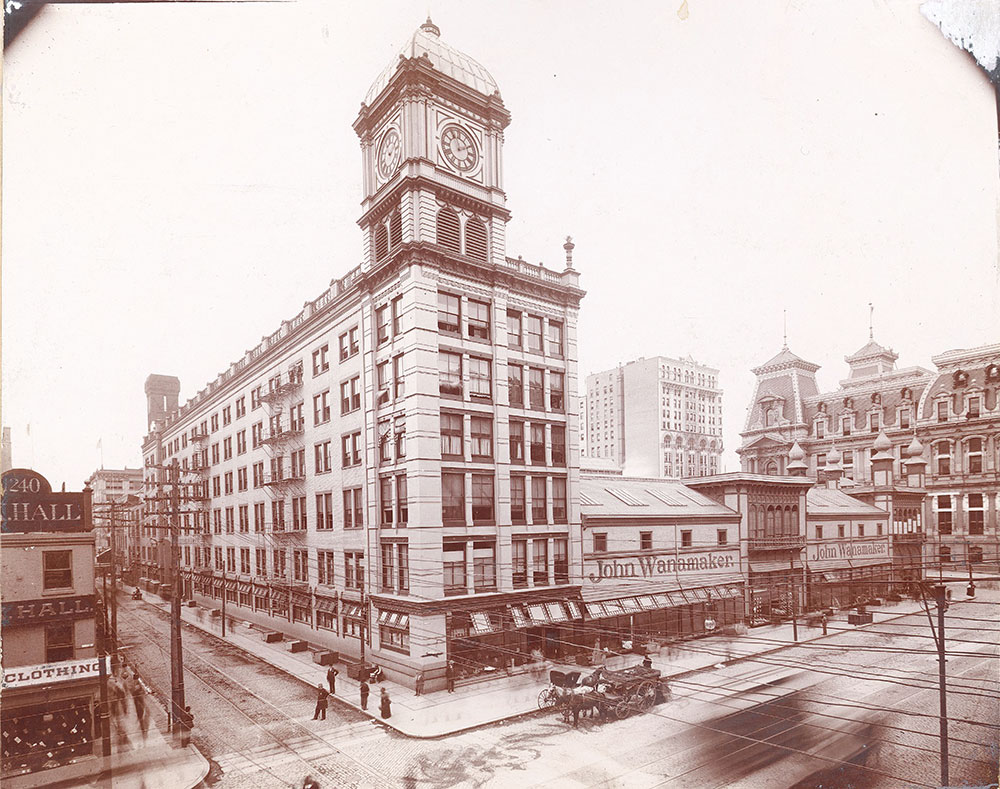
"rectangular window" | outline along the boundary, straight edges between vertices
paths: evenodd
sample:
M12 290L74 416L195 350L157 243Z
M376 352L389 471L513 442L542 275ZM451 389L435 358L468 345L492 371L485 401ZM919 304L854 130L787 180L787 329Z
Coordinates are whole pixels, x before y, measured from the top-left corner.
M449 542L445 541L443 545L443 569L444 591L445 595L465 594L467 590L466 567L466 542Z
M256 576L265 577L267 576L266 556L266 549L260 548L255 548L255 562Z
M441 351L439 355L439 391L442 396L461 397L463 393L462 378L462 355Z
M319 551L317 556L318 584L323 585L335 585L335 566L336 554L332 551Z
M524 422L511 421L509 424L510 432L510 457L511 463L523 464L525 460L524 445Z
M483 459L489 459L493 457L493 425L492 418L488 416L471 416L470 421L470 430L472 445L472 455L474 460Z
M525 479L523 476L511 476L510 480L511 490L511 518L512 524L522 524L526 523L526 506L525 502L526 498Z
M534 315L528 315L526 318L526 326L525 330L527 350L536 353L542 353L543 349L543 325L542 318Z
M245 397L239 397L235 402L235 414L237 419L245 416L246 410L246 402Z
M442 473L442 515L444 524L465 524L465 504L464 473Z
M405 380L403 366L403 354L393 357L393 370L394 392L393 396L396 401L402 398L405 393Z
M968 494L968 531L971 536L980 536L984 534L984 498L982 494L973 494Z
M537 368L529 368L529 405L532 410L545 410L544 387L544 370Z
M532 465L546 465L545 436L545 424L536 422L530 424L530 456Z
M548 559L547 540L546 538L532 540L533 566L533 586L545 586L549 585Z
M492 475L472 474L472 509L473 521L475 525L490 524L495 522L494 511L494 479Z
M815 525L815 536L817 540L823 540L823 529L822 525Z
M653 535L651 531L644 531L639 533L640 550L652 550L652 543Z
M560 372L549 372L550 405L552 411L563 411L565 408L564 383L564 374Z
M292 529L302 531L308 529L308 524L306 498L304 496L292 498Z
M223 460L228 460L232 458L233 450L231 437L228 437L223 440Z
M441 452L444 457L460 458L464 456L464 419L462 415L458 414L442 412L441 417Z
M250 575L250 548L244 547L240 549L240 573L244 575Z
M439 292L438 297L438 325L439 331L448 333L459 334L461 330L461 298L453 294Z
M510 406L515 407L523 407L524 402L523 379L523 369L520 365L508 364L508 393Z
M527 586L527 540L523 539L514 539L512 542L512 583L515 588L522 588Z
M234 485L233 472L226 472L224 475L224 483L225 495L230 495L233 493Z
M214 552L215 569L221 572L224 568L223 550L222 547L216 546Z
M948 403L945 399L937 402L936 406L937 422L948 422L949 412Z
M471 338L480 339L488 341L490 338L490 304L473 300L470 299L468 303L468 336Z
M255 532L262 532L265 530L266 514L266 507L264 502L258 502L254 504L254 528Z
M845 524L838 524L837 528L838 530L838 539L841 539L845 537Z
M248 475L246 467L242 467L237 470L237 486L239 492L244 492L248 490Z
M569 583L568 547L568 538L555 538L553 541L553 550L554 580L555 584L565 584Z
M211 446L212 463L216 464L220 463L220 458L219 445L220 444L216 443Z
M66 550L58 551L43 551L43 590L60 589L69 589L73 587L72 563L72 551Z
M905 429L910 427L910 420L911 412L909 408L903 408L899 410L899 428Z
M564 354L563 329L563 323L550 320L548 323L548 355L561 358Z
M317 530L329 530L333 528L333 516L332 493L327 492L325 493L319 493L315 495Z
M981 401L979 397L969 397L968 404L967 417L971 419L980 417L980 405Z
M533 523L538 524L547 522L546 481L546 477L531 477L532 515Z
M314 378L329 369L329 361L328 357L329 349L329 344L325 344L312 352L312 365Z
M315 473L319 474L327 472L331 470L331 443L330 440L314 445L314 463Z
M817 438L824 438L825 436L826 424L825 420L821 419L815 422L815 433Z
M313 396L314 418L314 425L317 425L329 422L331 415L331 407L329 399L330 394L329 390L326 390Z
M219 419L218 414L213 414L211 417L211 431L212 433L216 432L219 428Z
M397 527L406 527L408 520L408 504L407 479L405 474L400 474L395 477L396 484Z
M402 296L398 296L391 301L391 318L393 335L398 337L402 332L401 324L402 306Z
M492 392L491 363L489 359L483 359L475 357L469 357L469 369L470 397L480 400L492 400Z
M864 537L865 535L865 525L863 524L858 524L858 536L860 537Z
M978 474L983 472L983 443L981 438L970 438L966 445L966 464L967 472L971 474Z
M851 435L852 429L852 418L848 416L843 417L841 423L842 429L842 433L845 437Z
M236 573L236 551L235 547L230 546L226 548L226 571Z
M393 478L389 476L380 477L379 483L380 499L381 525L391 527L393 524L395 510L393 496Z
M478 541L473 543L473 580L475 592L488 592L496 590L496 547L494 542L486 541Z
M377 344L381 345L389 340L390 327L389 324L389 309L388 305L384 305L375 309L376 335Z
M681 542L681 547L692 547L692 530L680 530Z
M343 415L360 409L360 376L355 376L348 381L342 382L340 386L341 400L341 414Z
M293 558L294 580L298 582L308 582L308 552L304 549L295 549L293 552Z
M522 316L520 312L512 310L507 310L507 339L509 348L518 349L522 348Z
M272 519L271 523L272 527L272 531L284 531L285 527L285 508L283 500L271 501Z
M50 663L73 660L75 648L74 639L74 621L50 623L45 625L45 662Z
M249 505L240 505L238 510L239 520L239 530L241 533L245 533L249 532Z
M361 464L361 435L359 431L342 436L342 467L346 468Z
M567 482L566 478L558 477L552 477L552 494L553 522L562 524L568 522L567 499Z
M562 466L566 466L566 434L564 425L552 425L550 429L552 461L553 465Z
M344 529L361 528L364 526L362 497L362 488L352 488L343 491L344 523Z
M390 593L395 591L395 582L396 578L395 565L395 546L393 542L383 541L381 544L381 591Z
M869 431L876 434L881 428L881 414L877 412L869 413Z

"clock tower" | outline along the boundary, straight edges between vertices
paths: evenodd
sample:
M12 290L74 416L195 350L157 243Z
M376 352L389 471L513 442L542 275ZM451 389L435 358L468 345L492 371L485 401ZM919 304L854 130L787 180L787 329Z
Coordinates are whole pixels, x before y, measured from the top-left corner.
M441 41L439 28L428 17L370 87L354 125L361 142L364 196L359 224L366 235L362 271L369 272L379 268L408 243L426 243L485 264L501 263L505 258L505 224L509 217L502 180L503 131L511 120L494 79L478 62Z

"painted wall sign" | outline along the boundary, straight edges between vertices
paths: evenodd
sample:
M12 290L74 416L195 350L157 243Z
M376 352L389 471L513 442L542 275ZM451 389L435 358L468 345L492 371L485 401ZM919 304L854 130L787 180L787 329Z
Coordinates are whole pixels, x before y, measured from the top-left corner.
M47 480L38 473L28 469L11 469L2 475L3 496L0 505L0 529L4 533L62 532L90 531L89 519L85 511L85 494L80 492L70 493L53 493Z
M65 618L73 619L93 617L95 610L95 596L92 594L79 596L53 599L39 599L3 602L2 607L2 627L35 624Z
M67 661L48 664L23 666L3 669L3 676L1 686L4 690L83 679L98 679L100 671L100 658L95 657L83 660ZM109 659L105 655L105 670L110 671Z
M739 550L719 552L704 552L677 555L643 556L602 559L590 559L585 561L584 578L594 584L606 581L636 580L663 581L688 575L704 575L708 573L717 573L721 575L734 576L739 574Z
M888 540L843 541L816 542L807 544L806 557L808 562L814 564L822 564L826 562L843 562L855 560L862 560L889 561L891 556Z

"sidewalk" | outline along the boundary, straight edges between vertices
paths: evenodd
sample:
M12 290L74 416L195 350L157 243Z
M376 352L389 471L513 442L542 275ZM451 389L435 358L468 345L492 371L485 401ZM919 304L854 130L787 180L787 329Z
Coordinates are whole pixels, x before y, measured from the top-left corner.
M550 662L540 671L457 686L452 694L442 690L416 697L413 689L388 681L373 685L365 714L403 735L416 738L437 738L538 712L537 699L540 691L548 686L548 669L590 671L587 667ZM744 634L706 636L663 647L658 654L651 654L653 667L668 678L773 652L795 644L792 624L754 627ZM286 643L268 644L264 642L261 631L239 624L227 630L225 640L281 670L313 686L320 683L326 688L326 667L313 664L310 652L294 654L288 651ZM873 625L922 611L920 601L905 601L868 609L873 615ZM341 668L336 684L337 692L331 701L359 709L359 683L348 678ZM183 621L221 638L221 627L208 616L199 617L196 609L183 607ZM864 629L867 625L855 626L847 622L847 610L834 615L828 622L828 636L832 637L847 630ZM641 663L640 655L628 654L609 657L604 665L611 670ZM378 717L378 701L381 687L386 687L392 701L392 716L387 722ZM801 621L798 626L798 644L824 638L821 627L810 628ZM169 604L148 593L143 601L169 612ZM964 589L953 583L953 603L966 600Z
M199 785L209 772L209 764L202 754L191 745L185 748L172 744L161 728L165 729L165 711L147 695L146 708L150 718L145 735L135 713L128 713L111 719L112 757L85 757L74 763L47 770L5 778L4 789L27 789L31 787L44 787L48 789L78 787L98 789L190 789Z

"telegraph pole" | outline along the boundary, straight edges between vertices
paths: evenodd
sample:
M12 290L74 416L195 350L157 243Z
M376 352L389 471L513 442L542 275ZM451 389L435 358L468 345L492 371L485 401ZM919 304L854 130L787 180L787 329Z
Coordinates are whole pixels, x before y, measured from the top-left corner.
M949 776L948 761L949 757L946 691L945 642L944 633L946 603L946 587L942 585L936 585L933 590L937 606L938 620L937 646L938 650L939 669L940 741L941 760L940 769L942 787L947 787L949 783Z
M226 636L226 602L227 590L226 586L227 582L226 577L226 570L222 569L222 593L221 616L221 634L223 638Z
M789 579L790 591L790 597L792 618L793 630L793 639L796 643L798 639L797 622L797 608L796 591L794 583L794 557L791 553L789 557L790 565Z
M111 545L110 570L112 588L110 601L111 611L112 649L113 666L118 666L118 638L117 615L117 582L116 559L117 545L116 534L115 503L113 499L110 504L110 523Z
M183 720L185 704L181 628L181 606L182 586L179 568L180 562L179 530L180 510L180 471L176 457L169 467L169 479L171 483L169 522L171 535L170 554L170 565L172 593L171 598L171 686L172 690L171 727L173 731L178 731L177 722Z

